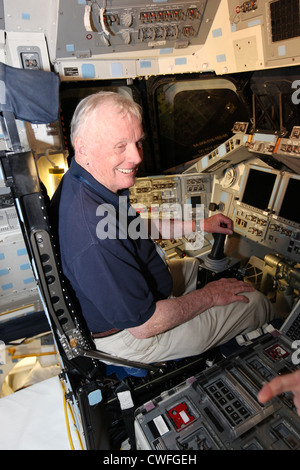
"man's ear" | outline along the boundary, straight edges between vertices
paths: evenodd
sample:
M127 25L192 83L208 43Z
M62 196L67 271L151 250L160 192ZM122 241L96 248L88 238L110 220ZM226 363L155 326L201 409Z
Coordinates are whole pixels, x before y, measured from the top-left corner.
M86 160L86 152L85 143L83 138L79 136L78 135L75 139L75 154L78 160L82 161L80 162L85 162Z

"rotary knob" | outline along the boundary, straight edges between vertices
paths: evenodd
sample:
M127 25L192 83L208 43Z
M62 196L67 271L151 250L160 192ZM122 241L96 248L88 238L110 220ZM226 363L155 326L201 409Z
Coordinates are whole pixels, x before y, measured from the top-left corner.
M131 13L125 13L122 19L123 25L128 28L129 27L132 25L133 21L133 17Z

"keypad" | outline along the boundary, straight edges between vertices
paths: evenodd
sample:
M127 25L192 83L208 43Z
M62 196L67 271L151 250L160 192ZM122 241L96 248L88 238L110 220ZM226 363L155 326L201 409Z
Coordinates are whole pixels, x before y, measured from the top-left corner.
M298 315L298 316L292 324L286 334L291 340L295 340L299 339L300 335L300 315Z
M249 410L245 406L238 395L229 386L224 380L219 379L205 387L206 391L215 404L225 417L231 426L235 427L247 419L251 414Z

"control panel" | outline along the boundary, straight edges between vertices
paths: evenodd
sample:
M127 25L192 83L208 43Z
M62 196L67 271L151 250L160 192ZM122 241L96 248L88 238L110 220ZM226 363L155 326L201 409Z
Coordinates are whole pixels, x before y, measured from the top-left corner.
M153 213L159 213L160 217L167 218L183 218L196 215L197 206L204 205L204 215L208 216L208 206L211 197L212 177L211 175L196 174L164 176L140 178L137 178L135 185L130 190L130 201L136 210L140 212L141 216L150 218Z
M130 3L119 0L105 2L106 7L101 7L100 2L89 1L83 2L75 2L68 0L60 1L58 22L56 58L88 58L100 54L123 52L134 52L147 49L166 48L182 49L194 45L204 44L211 25L211 21L214 16L219 5L220 1L210 2L206 0L184 1L179 4L175 2L134 2Z
M264 404L258 403L257 394L265 382L280 374L295 370L291 360L291 347L285 339L277 338L268 335L240 353L233 356L189 379L177 387L163 393L158 397L146 403L136 411L135 424L138 446L143 449L168 450L217 450L226 449L261 450L266 449L295 450L300 448L300 421L293 403L292 393L284 393L276 400Z
M229 0L230 22L236 26L236 30L240 30L244 29L249 21L259 17L264 14L264 2L258 0L254 1L241 1Z
M20 58L16 50L18 46L27 47L41 46L42 62L36 52L28 56L26 51L22 52L22 62L26 67L48 69L49 61L63 80L127 78L168 74L213 71L218 75L280 67L291 67L299 63L299 2L295 0L258 0L252 1L222 0L184 0L180 2L169 0L136 1L114 0L58 0L54 2L27 0L25 11L22 0L12 2L6 0L1 2L3 14L0 18L5 56L9 64L19 66Z
M233 128L234 135L216 148L208 154L204 156L200 159L185 172L186 174L193 173L201 173L219 175L223 175L226 169L243 161L249 158L249 153L246 145L248 138L246 131L249 123L236 123L234 130Z
M253 213L253 210L240 205L239 200L236 204L236 208L233 214L233 218L235 229L239 233L256 242L263 243L265 239L268 227L269 218L267 213L259 212Z
M300 224L280 223L275 215L270 218L266 240L266 244L272 249L293 259L299 261L300 259Z
M142 216L147 218L156 213L165 218L181 218L181 204L182 200L181 189L181 183L180 176L162 177L138 178L134 186L130 190L130 200L131 204Z
M235 232L240 235L296 262L300 262L300 220L296 206L300 182L300 177L294 173L280 172L263 165L261 161L257 166L250 163L241 164L227 171L222 179L215 179L212 194L212 202L209 206L212 214L216 210L233 219Z
M278 144L276 151L277 155L282 155L294 157L296 158L300 156L300 126L294 126L290 136L289 137L281 138L279 139Z
M192 215L195 219L196 213L197 205L203 205L204 215L206 218L208 215L208 207L210 202L211 196L212 176L200 174L196 174L181 175L182 194L182 202L187 206L191 206L192 210Z
M300 262L300 218L297 204L300 187L300 177L297 171L300 147L300 126L294 126L290 135L283 138L276 133L247 135L247 139L239 139L240 146L226 153L226 160L231 164L221 173L214 173L212 196L209 207L211 215L218 210L233 220L236 233L295 262ZM295 166L296 171L292 171Z
M256 153L261 153L265 155L272 155L276 148L276 145L278 140L278 136L274 134L267 134L257 133L253 135L252 135L250 139L251 139L248 146L249 150L250 151Z
M299 6L298 2L290 2L286 0L275 1L269 0L242 1L228 0L229 15L232 31L248 31L249 27L261 25L265 52L266 64L271 65L274 61L289 57L293 57L293 54L297 53L297 44L299 40ZM245 52L246 43L237 39L234 43ZM291 14L291 9L295 6L295 15ZM236 53L236 59L239 60L243 58Z
M142 218L151 218L183 220L199 219L208 216L208 208L211 197L212 185L212 176L197 173L187 175L183 174L141 178L137 178L134 186L130 188L130 202L137 212L139 212ZM168 257L182 257L190 254L197 255L201 252L211 248L211 242L209 237L204 238L195 233L189 234L185 233L180 239L164 239L159 242Z
M197 216L197 207L204 207L204 218L216 212L221 212L233 220L235 233L295 262L300 262L300 217L295 205L300 191L300 176L294 172L275 169L278 165L275 160L278 156L278 142L289 145L295 141L299 144L300 128L296 126L290 136L283 139L274 134L255 134L251 136L240 132L240 126L236 134L210 154L202 158L182 174L147 178L138 178L130 193L130 199L133 206L141 213L142 217L151 217L155 213L157 217L178 219ZM274 168L264 161L265 157L274 159ZM164 245L168 248L170 243L165 240Z

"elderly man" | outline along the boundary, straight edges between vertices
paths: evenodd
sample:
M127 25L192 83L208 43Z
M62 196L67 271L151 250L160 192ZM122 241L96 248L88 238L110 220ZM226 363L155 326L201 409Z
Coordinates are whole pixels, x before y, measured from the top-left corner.
M59 238L63 271L71 283L81 307L82 313L93 336L98 349L124 358L148 363L195 355L229 340L238 334L255 329L272 319L274 314L268 300L249 285L235 279L223 279L207 284L203 289L195 290L196 263L184 274L191 286L180 295L173 290L172 271L157 253L155 244L149 236L133 236L129 228L130 224L141 224L141 220L129 204L129 188L134 184L137 172L143 157L142 144L144 136L140 107L129 98L113 92L101 92L83 99L76 108L71 125L71 138L75 153L70 168L64 177L59 208ZM202 221L202 228L208 232L232 233L232 221L220 214ZM105 216L108 228L105 234L103 221ZM195 230L194 221L190 221L191 229ZM228 224L227 228L220 227L223 222Z

